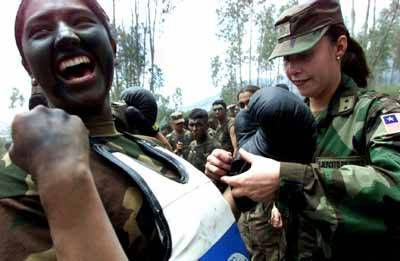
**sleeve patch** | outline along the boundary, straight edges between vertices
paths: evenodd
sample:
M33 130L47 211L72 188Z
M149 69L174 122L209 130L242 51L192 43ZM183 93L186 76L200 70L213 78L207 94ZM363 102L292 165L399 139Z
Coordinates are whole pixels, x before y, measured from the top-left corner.
M382 115L381 117L382 121L388 134L400 133L400 113L393 113L391 114Z

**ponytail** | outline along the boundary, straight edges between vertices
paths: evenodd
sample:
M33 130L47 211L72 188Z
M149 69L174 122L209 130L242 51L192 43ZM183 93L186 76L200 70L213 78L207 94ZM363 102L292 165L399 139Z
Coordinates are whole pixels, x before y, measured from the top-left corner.
M331 26L328 30L326 34L331 40L332 42L336 42L338 38L342 35L346 36L348 40L348 46L345 54L342 58L341 64L341 68L342 72L351 77L355 81L358 86L363 88L367 86L368 82L368 78L370 74L370 72L365 56L364 52L362 48L358 42L351 38L347 30L343 24L336 24Z

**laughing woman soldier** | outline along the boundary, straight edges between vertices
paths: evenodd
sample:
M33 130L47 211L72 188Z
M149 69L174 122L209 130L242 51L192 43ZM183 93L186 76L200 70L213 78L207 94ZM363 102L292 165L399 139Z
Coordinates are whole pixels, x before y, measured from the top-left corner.
M234 218L229 207L211 181L185 161L145 139L119 133L115 129L109 99L114 67L115 43L110 31L107 16L96 0L22 0L17 14L15 26L15 37L25 68L31 77L39 84L53 108L38 106L29 112L16 116L12 125L13 144L10 152L0 162L0 260L150 260L195 260L206 255L212 260L209 250L222 239L233 226ZM227 254L242 257L244 247L237 236L238 247Z
M314 155L314 164L287 163L253 155L242 151L240 155L252 163L251 169L244 174L233 177L224 176L230 168L231 159L228 154L220 150L214 152L208 159L206 171L209 176L215 178L220 177L232 187L232 195L237 196L247 196L257 201L265 201L277 196L276 200L282 213L291 215L294 221L288 229L292 236L288 240L287 260L398 260L398 247L400 237L400 103L388 96L366 90L368 69L362 48L350 36L343 22L339 1L333 0L314 0L292 8L284 12L274 25L279 35L278 42L270 58L283 57L286 74L302 95L306 97L317 124L317 148Z

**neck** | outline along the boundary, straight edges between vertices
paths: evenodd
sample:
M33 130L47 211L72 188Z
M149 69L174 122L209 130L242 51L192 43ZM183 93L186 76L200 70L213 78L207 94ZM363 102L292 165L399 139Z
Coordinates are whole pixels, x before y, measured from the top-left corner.
M204 135L200 137L196 140L198 144L200 144L204 143L207 139L207 134Z
M331 100L334 95L340 84L341 78L341 74L339 74L339 75L333 82L330 87L326 88L324 92L319 95L315 97L310 97L310 107L311 111L317 113L325 110L328 106Z
M86 114L79 115L87 128L89 130L90 136L109 136L116 135L117 133L112 116L111 109L109 106L104 106L98 113Z

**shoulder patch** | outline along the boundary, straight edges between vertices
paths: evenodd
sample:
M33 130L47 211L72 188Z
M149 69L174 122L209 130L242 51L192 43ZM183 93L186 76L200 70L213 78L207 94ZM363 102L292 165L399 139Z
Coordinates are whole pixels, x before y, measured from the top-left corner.
M391 114L382 115L381 117L382 121L388 134L400 133L400 113L393 113Z

